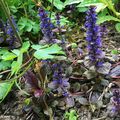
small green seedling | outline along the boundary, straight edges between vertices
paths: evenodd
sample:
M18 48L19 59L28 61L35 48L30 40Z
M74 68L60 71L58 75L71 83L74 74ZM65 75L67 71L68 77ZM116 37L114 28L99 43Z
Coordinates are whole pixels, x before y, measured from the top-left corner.
M74 110L70 110L70 112L66 112L65 115L65 119L68 120L77 120L78 116L76 111Z

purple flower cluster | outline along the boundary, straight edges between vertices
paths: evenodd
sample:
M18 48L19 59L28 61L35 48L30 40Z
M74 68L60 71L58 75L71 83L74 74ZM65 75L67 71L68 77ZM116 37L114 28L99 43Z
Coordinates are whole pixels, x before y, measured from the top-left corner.
M0 21L0 30L2 33L2 35L0 35L0 43L6 42L9 46L9 48L14 48L14 42L16 41L16 37L12 28L8 20L7 23L4 23L1 19ZM17 26L13 17L11 17L12 19L12 21L16 29L16 31L17 29L18 31Z
M97 19L97 15L95 11L96 8L94 7L90 7L90 8L87 12L86 21L85 25L87 32L86 31L87 36L86 37L86 41L88 42L88 46L87 46L89 54L89 58L92 64L96 66L97 67L103 66L102 65L102 63L101 58L103 57L103 53L101 49L102 45L100 32L99 27L96 23Z
M52 89L57 90L58 94L62 94L63 96L67 96L68 94L68 89L70 86L70 85L67 79L64 78L62 74L62 69L60 64L58 63L54 63L56 64L53 64L52 68L54 72L53 75L53 81L47 86Z
M116 89L115 91L114 89L112 100L113 106L112 110L114 113L119 112L120 112L120 91Z
M51 22L51 20L48 16L46 12L43 8L39 8L39 13L41 24L40 23L41 30L43 34L46 39L46 42L51 43L53 42L53 34L52 30L54 27L54 26Z
M10 47L10 48L14 48L14 46L13 45L16 40L16 37L12 28L8 20L7 22L7 32L6 30L7 34L7 39L6 40ZM12 22L14 25L17 31L18 31L16 23L13 17L10 18L12 18Z

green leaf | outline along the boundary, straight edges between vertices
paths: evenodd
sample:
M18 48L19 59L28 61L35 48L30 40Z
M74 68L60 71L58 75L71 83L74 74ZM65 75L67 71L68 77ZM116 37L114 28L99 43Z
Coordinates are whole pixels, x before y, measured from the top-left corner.
M34 26L36 23L31 20L27 18L21 17L21 18L18 22L18 27L20 31L29 32L31 32L34 27L35 30Z
M2 102L11 90L14 83L15 82L10 82L12 81L8 82L0 82L0 102Z
M118 50L112 50L111 53L115 55L118 55L119 54Z
M59 0L54 0L53 4L58 10L62 10L64 7L64 3ZM51 3L52 3L52 0L47 0Z
M68 18L61 15L60 17L61 19L60 20L61 26L68 25L70 25L70 21L68 21ZM52 12L51 17L52 22L56 24L55 14L57 13Z
M120 23L117 23L115 26L116 29L119 33L120 31Z
M17 57L14 53L8 52L7 52L3 54L2 59L5 60L12 60Z
M61 50L63 49L56 44L53 45L47 48L37 50L34 54L34 58L35 57L38 59L53 59L56 55L54 54L62 54L63 56L64 52Z
M84 0L84 1L80 3L77 7L83 7L96 6L97 8L96 7L96 12L100 12L102 10L107 7L106 5L100 2L98 1L100 0Z
M74 110L70 110L70 112L66 112L65 114L65 118L69 120L77 120L78 115L77 114L75 110L73 109Z
M28 51L26 50L28 50L30 46L30 42L28 41L26 42L24 42L21 49L19 50L23 53Z
M115 17L109 15L107 16L103 16L98 18L97 23L98 24L99 24L103 23L107 21L111 21L111 20L120 22L120 19L118 19Z
M11 63L11 75L16 74L20 68L19 65L20 64L16 61L13 61L12 65Z
M40 25L36 23L33 27L33 33L36 34L40 31Z
M20 55L20 50L16 49L12 50L12 52L18 56Z
M3 70L5 70L11 67L11 61L3 61L3 59L0 63L0 71Z
M25 31L29 32L32 31L33 25L31 23L27 22L26 24Z
M17 73L20 69L22 65L23 57L23 53L21 51L17 59L17 61L13 61L11 67L11 75L16 74L17 74Z
M18 24L19 30L23 30L26 26L27 22L27 19L25 18L21 18L18 22Z
M83 7L79 7L78 10L80 12L86 12L88 9L89 8Z
M64 2L64 6L74 4L79 3L85 1L83 0L67 0Z
M5 49L0 49L0 55L2 55L6 53L7 52L9 51Z
M32 45L31 47L36 50L43 49L43 48L47 48L49 46L47 45L43 45L45 46L39 45Z
M10 5L10 10L14 13L18 12L17 11L17 8L16 7L12 5L11 7Z

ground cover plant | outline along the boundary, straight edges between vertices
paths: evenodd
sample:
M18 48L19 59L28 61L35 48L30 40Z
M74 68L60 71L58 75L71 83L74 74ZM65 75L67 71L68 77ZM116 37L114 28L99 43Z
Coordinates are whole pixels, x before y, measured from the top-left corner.
M120 40L119 42L120 34L120 13L119 8L120 4L119 0L45 0L47 1L41 0L0 0L0 74L0 120L119 120L120 118Z

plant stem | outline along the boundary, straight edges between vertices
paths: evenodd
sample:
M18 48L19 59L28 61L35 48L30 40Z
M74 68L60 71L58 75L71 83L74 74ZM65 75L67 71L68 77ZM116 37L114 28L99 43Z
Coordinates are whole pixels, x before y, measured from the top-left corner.
M5 14L8 19L13 30L15 34L21 45L22 45L22 40L18 32L17 32L15 27L12 21L9 11L8 11L4 1L2 0L0 0L0 4L2 8L5 13Z
M54 6L54 0L52 0L51 7L50 14L49 18L51 18L53 6Z
M15 76L15 77L8 80L5 80L0 81L1 84L2 81L6 82L4 81L8 82L7 81L9 82L10 80L11 82L14 81L19 78L23 76L28 69L29 71L29 68L33 65L34 61L34 60L35 59L31 60L30 64L27 66L26 67L24 71L20 74L17 76Z
M52 113L51 113L49 108L46 102L45 97L44 95L43 99L46 109L47 110L49 114L50 120L54 120L53 117Z

